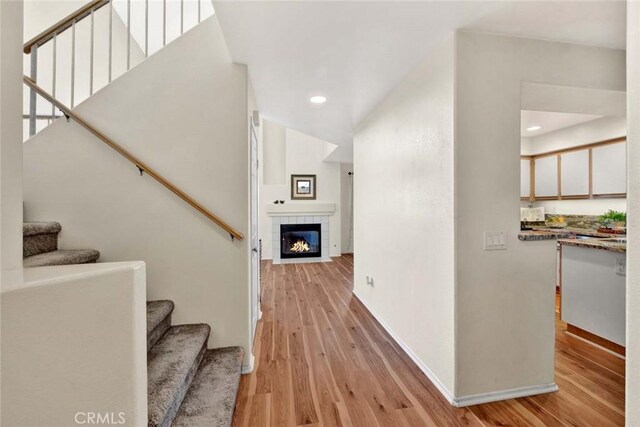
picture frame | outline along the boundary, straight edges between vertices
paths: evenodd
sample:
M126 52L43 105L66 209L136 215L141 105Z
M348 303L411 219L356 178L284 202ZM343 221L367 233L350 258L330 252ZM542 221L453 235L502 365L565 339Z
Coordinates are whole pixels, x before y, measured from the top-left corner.
M299 174L293 175L292 173L291 178L291 200L316 200L316 175L303 174Z

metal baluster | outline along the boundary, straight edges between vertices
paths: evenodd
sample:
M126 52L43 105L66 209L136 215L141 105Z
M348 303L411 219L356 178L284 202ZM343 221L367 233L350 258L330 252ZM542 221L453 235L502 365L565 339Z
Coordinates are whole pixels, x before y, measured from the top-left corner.
M167 0L163 0L163 46L167 45L166 44L166 18L167 4Z
M35 135L36 131L37 98L35 90L31 89L30 94L30 104L29 127L29 135L31 136ZM33 81L37 81L37 57L38 45L36 44L31 48L30 65L30 76Z
M91 17L90 24L91 24L90 45L90 60L89 81L89 88L90 96L93 95L93 83L94 53L94 9L92 9L90 17Z
M145 57L148 57L149 53L149 4L149 0L145 0Z
M52 95L55 99L56 93L57 68L57 33L54 32L52 42L53 43L52 48L52 87ZM52 116L56 115L55 114L55 107L52 103Z
M112 32L113 26L113 0L109 1L109 41L108 64L108 82L110 83L112 80L112 57L113 47L112 36L113 30Z
M75 19L72 23L72 42L71 65L71 98L70 103L72 108L74 107L75 99L75 46L76 32L75 28L76 22Z
M130 50L131 40L131 0L127 0L127 70L131 69L130 68L131 48Z
M180 20L181 18L180 25L180 34L183 34L184 30L184 0L180 0Z

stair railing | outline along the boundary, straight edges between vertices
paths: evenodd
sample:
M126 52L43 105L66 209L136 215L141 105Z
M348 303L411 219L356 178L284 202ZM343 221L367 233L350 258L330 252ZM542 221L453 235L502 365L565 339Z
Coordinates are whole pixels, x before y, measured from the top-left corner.
M30 55L30 68L29 75L32 80L42 86L38 78L39 49L51 42L51 78L50 94L57 99L61 99L61 94L56 93L58 62L60 43L59 36L69 30L71 31L71 51L69 91L70 108L74 108L76 101L81 101L92 95L96 89L94 78L94 59L96 55L96 27L95 22L99 10L104 9L108 12L108 38L107 85L114 77L114 20L121 17L126 27L126 65L124 73L132 67L132 37L136 41L132 33L143 25L144 29L144 38L139 32L137 40L144 59L150 55L150 12L150 1L155 8L151 24L158 24L157 20L161 18L162 24L161 32L156 25L152 27L152 37L159 49L213 13L210 3L206 2L204 8L201 0L146 0L134 1L136 7L144 5L144 23L133 28L132 15L132 0L93 0L26 42L23 47L23 53ZM89 18L89 27L88 80L88 93L78 96L76 81L77 66L76 49L76 36L77 24ZM52 107L51 117L38 111L36 91L31 88L28 105L29 136L33 136L38 131L37 120L47 120L48 125L55 116L55 108ZM187 12L185 6L185 1L191 6ZM169 33L177 32L179 26L179 33L173 36ZM179 1L179 13L175 10ZM162 2L162 10L161 15L159 8ZM197 2L197 12L193 7ZM171 8L168 14L168 2Z
M235 229L195 200L137 157L105 135L75 113L68 107L47 92L28 76L23 76L23 80L33 93L42 97L52 105L54 109L59 109L62 114L68 121L73 120L128 160L137 167L141 174L146 173L210 220L228 232L232 240L236 239L243 240L245 235Z

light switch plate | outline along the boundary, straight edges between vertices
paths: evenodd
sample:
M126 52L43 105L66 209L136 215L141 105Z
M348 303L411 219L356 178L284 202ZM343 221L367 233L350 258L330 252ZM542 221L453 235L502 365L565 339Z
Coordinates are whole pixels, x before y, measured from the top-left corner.
M484 251L499 250L507 250L507 243L506 232L502 231L484 231Z

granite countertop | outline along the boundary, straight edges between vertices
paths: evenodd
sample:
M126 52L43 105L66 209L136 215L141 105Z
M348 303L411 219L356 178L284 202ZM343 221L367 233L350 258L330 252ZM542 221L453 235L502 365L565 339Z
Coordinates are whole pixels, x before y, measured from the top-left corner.
M563 231L549 230L524 230L526 231L521 231L518 235L519 240L526 241L554 240L561 239L567 239L575 237L575 233L567 232Z
M596 238L603 238L622 237L621 235L612 233L603 233L593 229L588 229L568 227L562 228L538 227L532 227L532 230L526 230L519 233L518 238L523 241L555 240L558 239L575 239L576 235L590 236Z
M583 247L624 253L626 252L626 238L606 238L602 239L596 238L590 239L559 239L558 242L562 245L566 245Z

